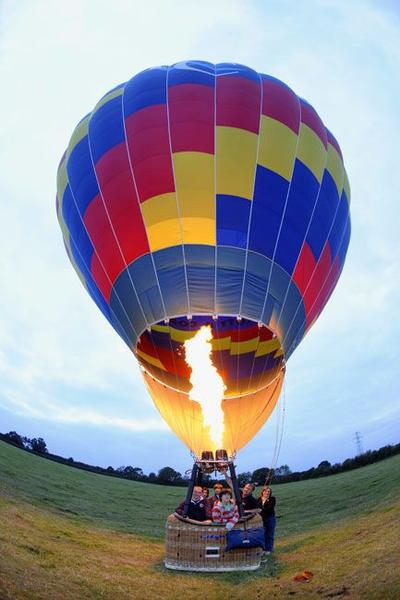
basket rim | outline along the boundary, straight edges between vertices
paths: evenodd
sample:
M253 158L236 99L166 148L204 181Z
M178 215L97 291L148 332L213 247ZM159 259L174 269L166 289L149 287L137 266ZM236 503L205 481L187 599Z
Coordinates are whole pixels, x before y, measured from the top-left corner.
M199 572L223 572L246 571L254 571L260 568L261 563L253 565L231 566L217 566L211 567L184 566L175 564L165 559L164 564L165 568L172 570L184 571Z
M173 516L183 523L187 523L192 525L196 525L202 527L225 527L219 523L209 522L203 521L199 521L185 517L173 511L169 516ZM257 508L257 511L251 511L251 514L247 514L240 518L236 524L243 524L247 523L253 519L257 515L261 512Z

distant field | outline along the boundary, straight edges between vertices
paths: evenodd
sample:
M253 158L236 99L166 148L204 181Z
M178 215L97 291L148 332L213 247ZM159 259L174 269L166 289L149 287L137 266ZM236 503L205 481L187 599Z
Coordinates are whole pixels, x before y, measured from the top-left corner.
M33 598L37 599L126 598L177 598L178 586L185 599L201 595L209 600L231 598L279 598L293 596L310 598L339 597L396 599L400 597L399 557L400 553L400 455L360 469L325 478L276 486L274 490L278 505L277 551L268 563L255 573L216 575L179 574L165 570L162 561L165 516L173 510L184 494L184 489L128 481L85 472L37 457L0 442L0 599ZM303 569L311 569L315 577L308 583L293 583L292 576Z

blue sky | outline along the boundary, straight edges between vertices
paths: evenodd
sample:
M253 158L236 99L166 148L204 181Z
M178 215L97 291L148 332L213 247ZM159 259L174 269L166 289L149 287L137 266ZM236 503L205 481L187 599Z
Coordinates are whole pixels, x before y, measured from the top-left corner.
M400 11L396 2L306 0L300 4L290 1L149 1L82 1L1 2L0 47L2 134L0 148L0 221L2 225L0 303L0 432L14 429L30 437L42 435L53 452L100 465L140 465L147 473L168 464L181 471L191 466L188 451L167 428L147 395L135 360L84 291L65 254L54 209L56 169L74 126L105 92L146 67L194 58L216 62L237 61L279 78L312 103L341 144L352 190L352 238L343 275L326 309L288 363L285 396L284 436L278 463L287 463L294 469L312 467L323 459L338 461L355 454L354 431L361 431L364 450L398 442L400 415L398 369L400 333L400 238L398 157L400 73ZM238 470L250 470L271 462L282 403L267 425L239 455Z

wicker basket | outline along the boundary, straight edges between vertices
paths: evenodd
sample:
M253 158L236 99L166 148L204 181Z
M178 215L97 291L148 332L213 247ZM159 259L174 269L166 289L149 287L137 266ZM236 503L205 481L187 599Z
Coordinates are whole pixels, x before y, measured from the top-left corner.
M262 548L238 548L225 552L227 528L219 525L210 524L204 525L199 522L184 519L172 513L168 518L166 524L166 552L165 565L168 569L191 571L206 571L211 572L256 570L260 565ZM262 527L262 519L256 514L239 521L234 528L241 529L257 527Z

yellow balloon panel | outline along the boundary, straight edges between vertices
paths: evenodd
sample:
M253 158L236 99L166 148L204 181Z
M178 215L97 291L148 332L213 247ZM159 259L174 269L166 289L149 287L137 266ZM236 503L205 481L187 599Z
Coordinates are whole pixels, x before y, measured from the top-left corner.
M222 400L222 405L224 416L224 425L223 446L230 456L248 443L264 424L272 412L279 398L284 378L284 370L277 370L276 376L266 387L251 394ZM175 433L196 456L201 456L202 450L211 450L215 452L216 448L210 437L209 428L204 426L202 410L200 404L189 399L187 394L164 385L145 372L142 373L150 394L161 415Z

